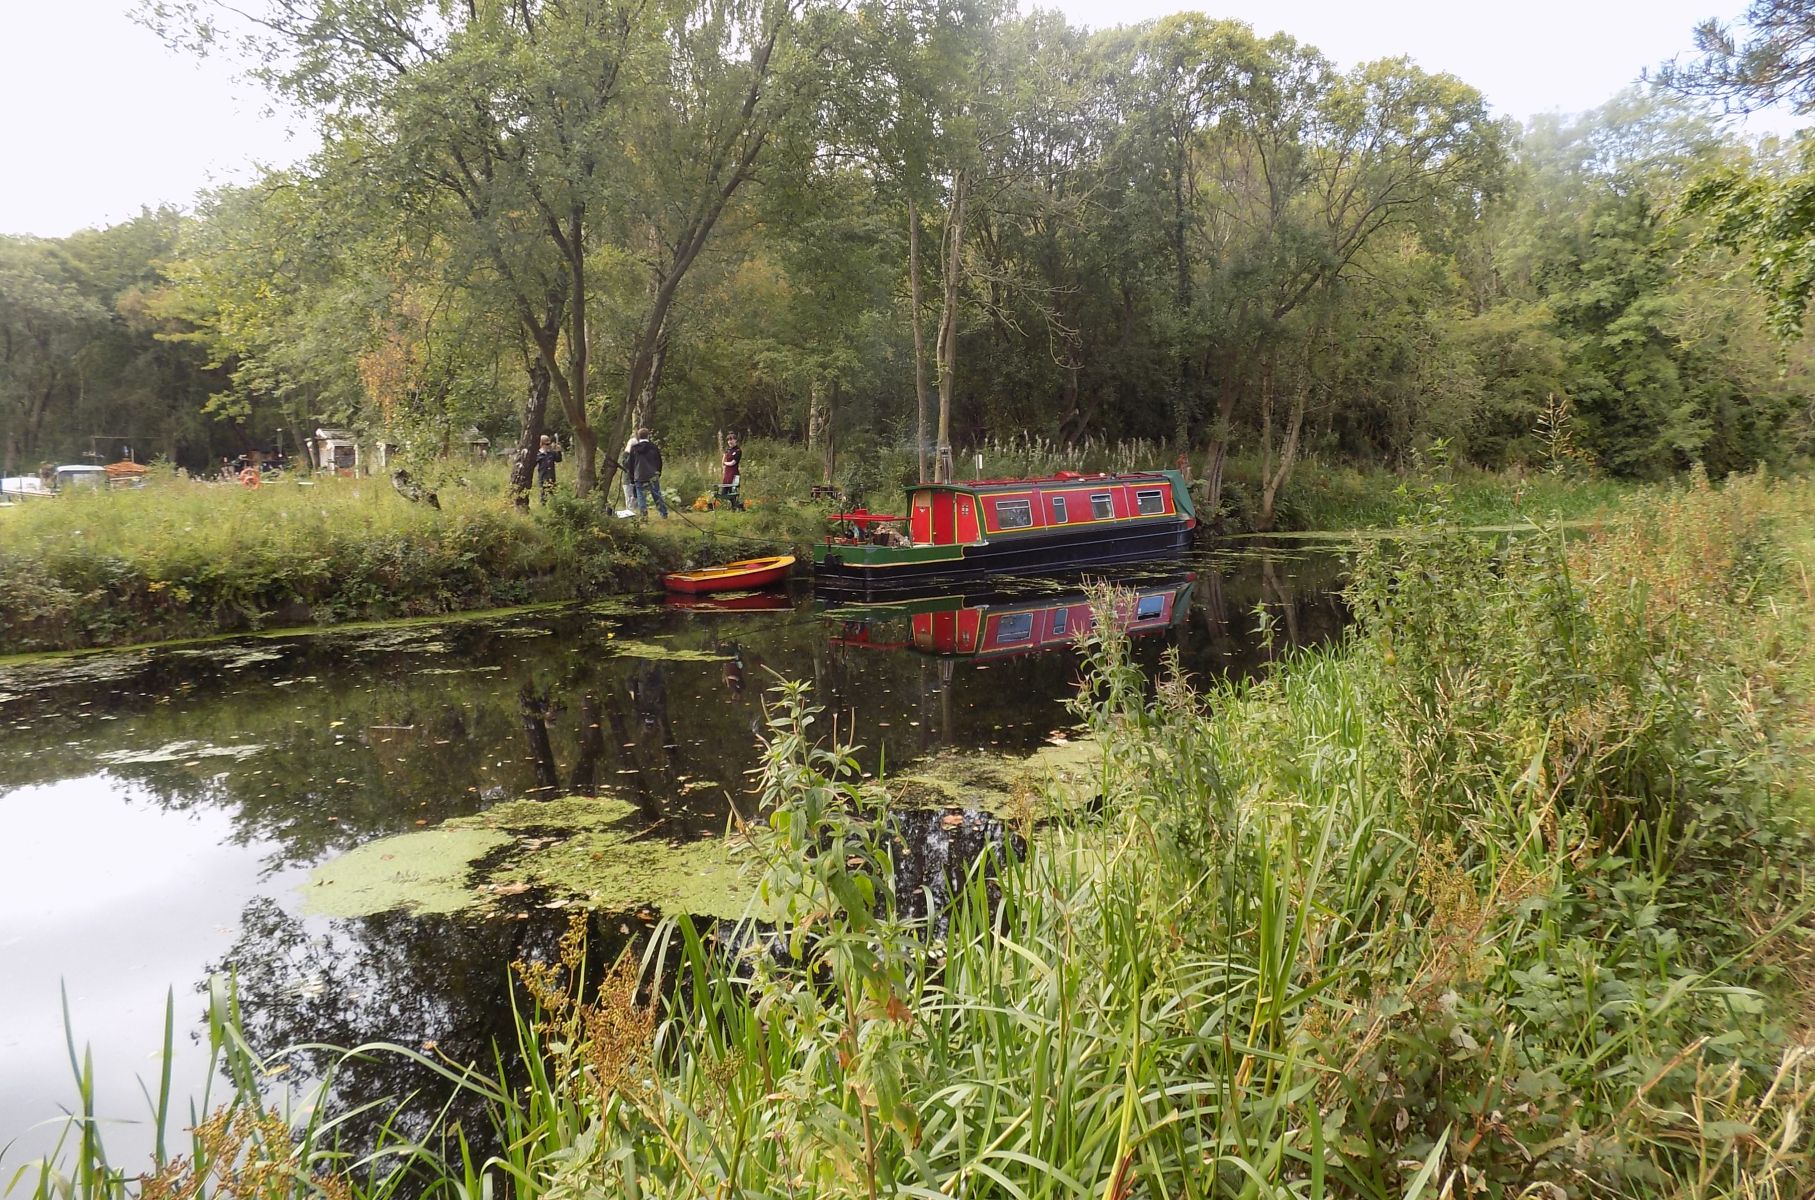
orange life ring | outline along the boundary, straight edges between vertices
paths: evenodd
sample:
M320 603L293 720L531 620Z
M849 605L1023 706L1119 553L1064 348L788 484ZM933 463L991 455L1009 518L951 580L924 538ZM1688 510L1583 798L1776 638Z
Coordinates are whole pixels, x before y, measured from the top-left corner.
M261 486L262 481L260 472L254 467L246 467L238 474L238 481L242 486L255 489Z

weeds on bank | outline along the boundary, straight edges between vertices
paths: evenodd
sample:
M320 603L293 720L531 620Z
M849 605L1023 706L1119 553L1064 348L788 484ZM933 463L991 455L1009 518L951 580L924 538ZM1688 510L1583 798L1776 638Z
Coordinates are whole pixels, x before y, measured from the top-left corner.
M565 492L524 512L510 504L500 470L438 486L439 509L403 499L386 479L274 480L255 490L164 476L140 490L69 495L17 506L0 517L0 653L106 645L264 627L438 613L588 595L650 581L659 565L635 526Z
M1811 498L1751 479L1636 498L1625 522L1577 539L1546 535L1501 542L1459 535L1442 488L1418 498L1436 535L1361 553L1350 594L1357 625L1342 647L1300 655L1264 681L1245 684L1143 679L1102 597L1076 712L1104 746L1094 814L1045 830L1027 855L980 863L938 939L897 907L884 827L799 686L777 696L759 780L768 820L751 831L763 899L786 918L773 933L665 923L639 962L586 985L577 932L555 966L526 967L520 1038L527 1088L501 1057L494 1078L466 1077L491 1103L502 1153L477 1162L456 1132L444 1159L398 1146L393 1175L353 1177L323 1131L298 1134L285 1193L392 1190L407 1171L419 1190L485 1195L1096 1196L1796 1197L1810 1194L1815 1042L1811 1035L1807 796L1787 797L1786 732L1806 715L1806 621L1772 605L1785 580L1771 513L1808 511ZM121 1177L92 1169L38 1193L117 1191Z
M0 636L9 650L97 645L150 636L171 636L368 615L411 615L539 599L533 580L572 568L544 526L512 509L500 491L443 488L440 510L407 502L383 479L276 480L257 489L163 477L141 490L69 495L17 507L0 522Z

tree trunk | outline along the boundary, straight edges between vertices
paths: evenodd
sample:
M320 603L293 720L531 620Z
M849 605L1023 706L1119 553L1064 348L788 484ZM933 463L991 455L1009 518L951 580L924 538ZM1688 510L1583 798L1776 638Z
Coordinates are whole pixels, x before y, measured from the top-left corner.
M633 430L651 421L661 372L665 362L666 318L680 281L679 273L658 277L651 301L651 307L632 347L624 404L611 434L613 448L626 444ZM606 460L603 484L609 489L618 469L615 453ZM693 240L696 247L704 242L705 232L698 232ZM676 269L684 272L685 264L679 264Z
M832 439L833 399L834 386L825 380L816 378L809 387L809 410L807 428L807 445L809 450L820 450L823 463L823 483L831 484L835 451Z
M940 483L950 482L952 469L950 425L955 376L956 344L956 328L961 285L960 272L968 182L968 172L961 170L954 175L952 202L946 224L944 246L943 304L937 347L939 366L939 404L936 479Z
M1231 434L1232 417L1238 393L1238 387L1233 373L1225 374L1219 387L1214 425L1211 431L1205 475L1207 498L1207 512L1215 519L1220 510L1228 446Z
M577 206L571 210L567 235L572 289L570 347L569 392L563 396L573 433L576 463L574 474L576 496L582 498L590 494L596 482L596 434L590 424L588 409L589 348L586 311L587 301L583 209Z
M824 419L822 434L823 483L829 486L833 484L835 475L837 446L836 435L836 417L840 388L834 380L828 387L824 409Z
M286 413L286 421L296 445L296 453L303 462L314 465L312 445L295 413Z
M916 400L916 445L919 482L928 482L927 443L927 429L929 414L926 355L923 322L923 304L919 236L919 221L917 205L911 194L908 201L909 233L909 274Z
M527 511L533 479L534 462L544 425L551 380L550 372L539 356L530 355L528 368L529 384L521 412L519 440L512 452L510 463L509 490L511 498L517 508Z
M637 394L629 425L631 430L648 426L664 371L669 338L665 320L657 334L649 369L642 387Z
M1263 425L1265 445L1263 452L1263 491L1256 526L1257 530L1263 532L1271 531L1274 523L1274 511L1277 495L1293 469L1300 444L1300 437L1308 405L1309 387L1308 374L1298 380L1294 390L1285 438L1275 462L1273 455L1271 434L1272 384L1270 372L1263 395Z

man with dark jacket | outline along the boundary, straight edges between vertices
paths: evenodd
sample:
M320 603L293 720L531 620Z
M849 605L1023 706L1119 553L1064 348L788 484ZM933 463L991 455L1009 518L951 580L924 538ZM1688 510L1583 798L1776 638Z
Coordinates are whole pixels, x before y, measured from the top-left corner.
M542 504L547 504L555 489L556 483L556 465L563 460L562 450L550 435L544 434L540 438L539 446L535 458L535 468L539 485Z
M636 509L639 515L646 517L649 498L653 497L656 507L665 520L669 515L660 486L662 459L659 449L651 439L651 431L647 428L638 428L635 437L627 448L626 457L622 465L630 480Z

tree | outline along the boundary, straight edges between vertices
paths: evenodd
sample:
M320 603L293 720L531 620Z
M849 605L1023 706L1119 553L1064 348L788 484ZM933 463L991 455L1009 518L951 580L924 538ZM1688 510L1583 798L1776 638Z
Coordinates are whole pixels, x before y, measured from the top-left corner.
M45 449L47 419L61 405L70 404L80 381L77 366L81 353L107 324L108 312L86 289L78 269L61 246L41 239L0 237L0 413L4 413L6 439L0 446L0 464L15 465Z
M1787 101L1799 115L1815 110L1815 5L1808 0L1751 0L1740 26L1710 18L1696 26L1693 37L1700 56L1687 62L1670 61L1656 71L1656 80L1665 88L1689 95L1716 98L1730 111L1750 112Z
M672 314L684 280L698 262L739 190L755 178L759 161L789 120L811 113L827 85L839 18L835 9L809 7L804 0L707 0L671 14L660 38L668 53L654 64L649 82L633 93L620 162L627 186L619 213L619 242L629 260L639 262L647 280L646 301L631 325L622 397L609 444L617 447L653 409ZM618 465L614 457L607 460L604 479L608 489Z

